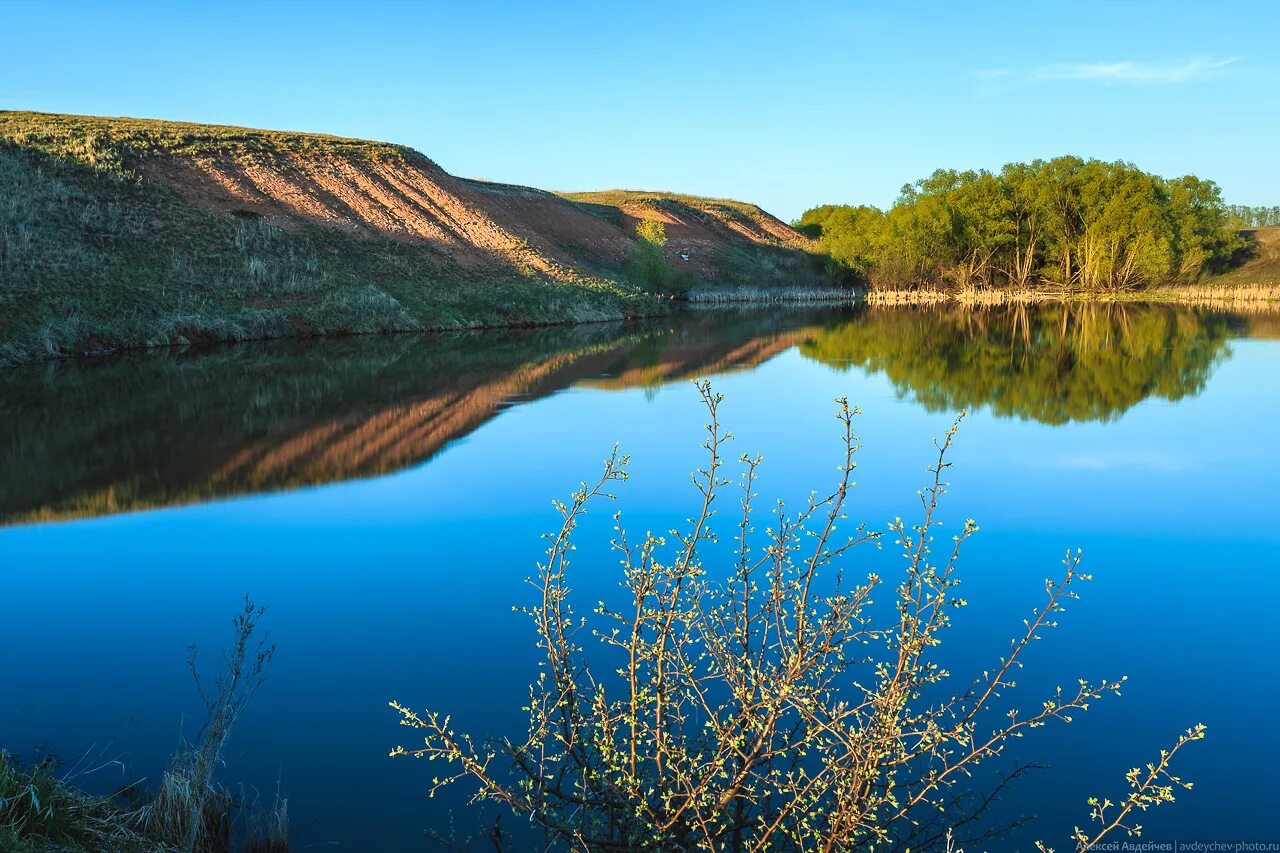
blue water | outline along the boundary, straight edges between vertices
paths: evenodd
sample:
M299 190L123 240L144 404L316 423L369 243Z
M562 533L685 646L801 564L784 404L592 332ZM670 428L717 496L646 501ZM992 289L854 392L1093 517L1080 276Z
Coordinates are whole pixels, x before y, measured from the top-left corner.
M292 474L288 481L226 480L227 459L246 446L281 446L291 435L357 413L357 420L413 397L413 379L397 380L385 398L315 403L307 420L309 385L280 369L240 370L297 356L252 348L157 363L151 355L97 369L36 367L0 380L7 527L0 528L4 600L0 633L0 746L19 753L122 760L85 781L102 789L139 775L154 779L199 710L184 656L194 642L212 659L228 637L230 619L245 593L269 608L264 621L279 649L268 678L233 734L221 777L269 800L277 785L288 795L292 836L300 849L430 849L423 831L475 823L464 794L424 797L435 767L386 755L397 743L413 744L386 702L450 711L460 726L478 734L518 733L535 659L528 620L511 609L532 599L524 584L556 519L548 503L594 473L617 441L633 461L619 504L633 529L666 529L690 514L696 496L688 485L705 419L688 376L707 375L726 398L721 416L737 437L728 454L763 453L760 493L796 501L833 481L838 449L832 399L844 394L860 406L861 451L851 515L874 526L915 513L933 448L954 413L922 398L955 390L891 380L892 366L815 359L812 340L868 317L830 311L738 326L717 340L706 317L584 341L526 339L507 364L432 373L431 399L447 400L451 383L473 389L575 350L579 372L488 397L480 415L417 458ZM1067 548L1081 547L1094 579L1039 645L1011 700L1033 709L1054 685L1127 674L1129 687L1069 725L1043 728L1017 744L1018 755L1052 765L1024 781L998 805L1004 815L1037 814L1034 821L989 849L1028 849L1036 837L1067 850L1071 827L1087 821L1087 796L1124 794L1123 776L1197 721L1209 726L1207 740L1189 747L1179 767L1196 788L1143 818L1145 839L1280 839L1273 799L1280 772L1274 601L1280 600L1280 528L1274 506L1280 395L1280 341L1263 338L1246 319L1227 318L1191 386L1170 392L1165 378L1131 377L1135 397L1098 416L1037 419L980 398L943 401L976 404L959 433L944 518L952 528L971 515L983 526L962 557L963 596L970 602L947 639L944 657L966 682L1002 655ZM582 530L573 583L582 610L616 590L618 576L602 513ZM268 409L286 396L294 407L284 426L261 427L240 404L258 397ZM76 498L111 486L161 508L137 511ZM901 559L890 549L859 553L852 568L892 577ZM230 381L200 361L214 358L242 384L214 400L186 370L210 372L223 391ZM87 414L78 400L114 400L125 410L144 392L161 395L143 411ZM335 369L352 370L353 353L387 342L335 343ZM128 392L134 370L180 382ZM437 345L486 349L484 337ZM319 344L305 356L321 368L329 357ZM983 388L1008 382L998 369Z

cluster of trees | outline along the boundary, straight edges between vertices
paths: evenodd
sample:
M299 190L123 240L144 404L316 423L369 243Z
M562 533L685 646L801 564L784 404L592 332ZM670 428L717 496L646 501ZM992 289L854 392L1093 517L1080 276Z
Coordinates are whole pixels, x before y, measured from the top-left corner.
M1233 205L1228 207L1228 212L1236 226L1245 228L1266 227L1280 227L1280 206L1267 207L1263 206L1255 206Z
M1107 162L1069 157L1007 165L1000 172L943 170L906 187L888 212L869 206L824 205L807 211L796 226L816 238L837 269L856 276L875 287L908 288L947 285L961 287L1022 287L1043 284L1086 289L1123 289L1164 282L1193 280L1226 267L1243 244L1215 183L1190 176L1167 180L1123 162Z

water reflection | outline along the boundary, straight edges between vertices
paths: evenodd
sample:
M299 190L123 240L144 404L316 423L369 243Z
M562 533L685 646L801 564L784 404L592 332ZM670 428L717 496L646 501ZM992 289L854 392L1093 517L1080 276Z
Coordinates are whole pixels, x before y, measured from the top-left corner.
M11 525L0 532L7 610L0 624L0 684L17 685L0 704L4 747L74 756L107 741L129 755L127 778L157 778L195 693L181 672L186 644L219 644L227 615L246 592L269 605L281 660L239 727L227 778L267 792L283 784L300 849L406 850L421 846L423 828L474 827L464 790L427 800L423 766L385 758L400 736L385 701L450 710L476 732L517 735L537 652L518 606L552 514L547 504L593 471L616 440L633 458L633 479L620 494L633 529L667 530L687 515L702 415L682 379L707 374L728 397L726 421L742 437L730 451L765 454L762 498L803 496L833 476L831 398L844 393L865 408L855 519L872 524L911 510L929 443L951 418L915 404L916 387L888 380L935 344L950 355L922 391L937 387L941 405L983 405L961 433L952 524L972 514L986 529L966 553L965 594L973 603L944 647L949 661L991 660L1066 546L1082 546L1098 578L1011 702L1051 695L1059 677L1130 674L1134 687L1125 700L1013 754L1054 766L1009 795L1004 813L1042 815L1007 847L1060 834L1081 817L1081 802L1193 721L1209 724L1213 741L1186 766L1197 793L1160 816L1159 837L1189 837L1209 825L1232 837L1266 837L1280 738L1269 719L1280 698L1271 679L1276 645L1267 620L1241 618L1240 590L1261 601L1280 595L1280 531L1270 517L1266 479L1280 408L1280 345L1231 337L1280 337L1276 315L1229 315L1135 306L1093 312L1049 306L1024 312L862 312L695 314L654 326L608 326L433 338L409 336L129 355L110 362L71 362L0 372L0 508ZM1139 405L1111 422L1045 427L1030 417L1104 411L1055 399L1104 363L1119 373L1116 406L1156 393L1183 393L1181 404ZM619 594L607 512L589 519L574 592L589 603ZM101 522L18 526L19 522L169 505L393 472L400 475ZM1005 403L1052 359L1054 380L1020 410ZM850 570L892 572L896 555L870 551ZM1183 351L1164 374L1146 346ZM361 780L335 809L332 779ZM674 382L663 394L580 390L584 386L654 389ZM865 361L848 370L856 336L864 335ZM903 339L914 323L927 348L919 354ZM1100 362L1090 348L1116 349Z
M1165 305L1095 303L979 308L871 308L855 321L828 327L801 348L803 354L827 365L885 373L901 396L909 396L931 411L953 411L989 406L994 413L1058 425L1071 421L1109 421L1151 396L1173 401L1201 393L1214 366L1228 353L1228 338L1262 321Z
M108 362L63 362L0 372L0 521L9 524L101 515L385 474L426 461L454 440L469 434L509 405L547 395L585 380L616 388L653 385L692 375L750 367L808 338L828 312L690 313L658 326L605 325L449 336L410 336L235 346L184 354L166 351L129 354Z
M1173 400L1200 393L1233 334L1274 334L1274 316L1237 317L1168 306L1091 304L979 309L764 310L684 314L658 325L610 325L435 337L411 336L235 346L197 352L148 352L95 362L62 362L0 372L0 523L10 524L100 515L386 474L424 462L507 407L579 384L609 389L659 386L683 378L754 366L796 345L806 357L829 365L883 372L899 391L934 411L989 406L994 412L1054 424L1075 420L1110 420L1149 396Z

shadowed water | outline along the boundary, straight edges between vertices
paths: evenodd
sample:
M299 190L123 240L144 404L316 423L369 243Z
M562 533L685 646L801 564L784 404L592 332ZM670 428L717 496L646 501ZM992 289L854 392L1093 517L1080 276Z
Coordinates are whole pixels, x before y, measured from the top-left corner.
M1023 850L1036 837L1065 848L1071 826L1086 820L1086 796L1123 794L1123 775L1197 720L1211 727L1183 767L1198 786L1174 807L1146 816L1147 838L1264 838L1280 747L1269 721L1276 707L1274 637L1255 606L1276 594L1280 527L1271 519L1265 471L1279 460L1271 438L1280 410L1280 345L1276 319L1132 304L975 310L899 309L691 313L661 323L435 337L403 336L134 354L103 362L57 362L0 373L0 567L8 594L0 636L0 747L123 758L130 775L156 776L196 701L183 664L186 645L218 646L240 595L265 603L279 659L234 738L225 776L289 795L295 841L360 850L427 848L422 830L472 825L462 793L427 801L422 794L438 768L385 756L403 738L386 700L449 711L479 734L518 730L524 686L535 674L531 631L511 605L525 603L540 532L555 523L547 503L592 474L616 440L635 462L621 505L635 529L667 529L689 514L703 413L685 379L708 375L728 398L722 415L738 438L729 454L763 452L762 496L796 498L829 484L838 457L830 399L842 393L861 406L863 447L853 514L875 525L912 512L934 437L960 408L973 410L960 435L947 520L975 516L984 527L961 563L970 609L959 618L946 654L968 676L999 658L1067 546L1082 546L1097 579L1033 658L1017 701L1034 708L1055 683L1128 674L1133 688L1064 730L1038 732L1018 749L1054 767L1027 780L999 804L1006 815L1040 814L1008 843ZM585 604L615 593L617 577L603 517L583 529L575 587ZM853 570L893 575L896 556L861 555Z

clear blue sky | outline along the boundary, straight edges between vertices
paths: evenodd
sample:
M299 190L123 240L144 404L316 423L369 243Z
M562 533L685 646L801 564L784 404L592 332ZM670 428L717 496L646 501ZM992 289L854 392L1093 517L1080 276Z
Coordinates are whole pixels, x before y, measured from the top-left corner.
M163 118L326 132L410 144L456 174L562 189L645 188L750 199L789 219L822 202L890 204L901 185L940 167L975 168L1066 153L1130 161L1162 175L1193 173L1219 181L1229 202L1280 205L1280 4L1268 2L1040 3L542 3L193 3L0 0L0 107Z

